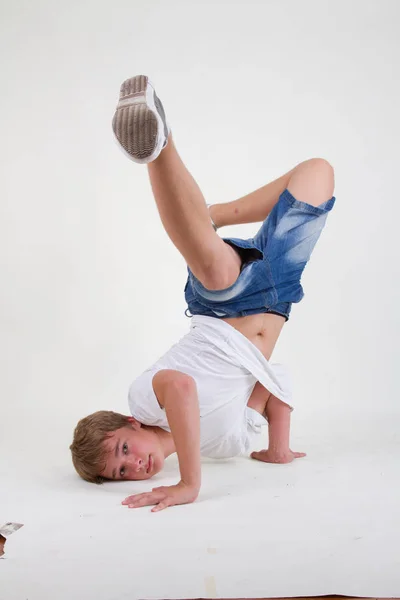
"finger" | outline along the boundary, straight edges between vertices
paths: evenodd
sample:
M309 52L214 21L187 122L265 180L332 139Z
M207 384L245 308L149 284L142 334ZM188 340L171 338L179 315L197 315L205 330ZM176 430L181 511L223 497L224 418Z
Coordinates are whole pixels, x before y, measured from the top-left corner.
M166 495L161 490L154 492L155 491L138 494L135 494L128 497L124 500L123 499L122 504L127 505L131 504L143 498L150 496L154 494L158 497L159 500L163 499L163 495Z
M251 458L257 460L263 461L265 459L266 453L262 451L258 452L254 452L251 454Z
M307 456L306 453L296 452L293 453L295 458L301 458Z
M149 494L147 493L143 493L141 494L135 494L128 497L124 500L123 499L122 504L129 504L136 500L145 496Z
M164 494L154 493L146 493L148 494L143 494L136 498L132 499L128 505L129 508L136 508L146 506L154 505L163 500L164 500L165 496Z
M153 499L149 498L142 498L142 499L134 501L131 502L128 506L128 508L139 508L141 507L153 505L157 503L157 501Z
M158 512L172 505L171 504L168 500L166 500L159 503L153 508L152 508L151 512Z
M138 494L136 495L132 495L124 499L121 504L125 505L130 503L132 501L139 496L143 495L142 494Z

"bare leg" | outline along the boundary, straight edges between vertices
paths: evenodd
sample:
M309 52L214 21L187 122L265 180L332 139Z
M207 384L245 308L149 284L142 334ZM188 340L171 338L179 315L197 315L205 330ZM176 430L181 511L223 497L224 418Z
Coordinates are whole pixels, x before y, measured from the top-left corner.
M289 181L288 189L297 200L310 204L314 206L318 206L332 198L335 184L334 177L334 171L331 165L325 159L312 159L300 164L293 173Z
M234 284L240 272L241 259L234 249L223 241L214 230L211 223L205 200L196 182L183 163L178 153L170 135L168 144L155 161L148 164L148 170L152 188L160 216L165 229L171 240L179 251L194 274L207 289L222 289Z
M247 195L231 202L212 205L209 210L210 215L217 227L221 227L229 225L259 222L264 221L278 200L281 193L287 188L298 200L316 205L320 204L332 197L334 184L332 168L326 160L316 158L302 162L293 169L277 179Z

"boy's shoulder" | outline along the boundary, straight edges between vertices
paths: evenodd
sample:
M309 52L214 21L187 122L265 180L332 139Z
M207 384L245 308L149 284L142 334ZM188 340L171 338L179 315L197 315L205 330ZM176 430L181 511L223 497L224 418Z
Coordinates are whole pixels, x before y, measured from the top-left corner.
M134 380L130 386L128 394L128 404L132 416L145 425L162 426L168 425L165 411L159 404L153 388L153 377L160 369L154 369L150 368L145 371Z

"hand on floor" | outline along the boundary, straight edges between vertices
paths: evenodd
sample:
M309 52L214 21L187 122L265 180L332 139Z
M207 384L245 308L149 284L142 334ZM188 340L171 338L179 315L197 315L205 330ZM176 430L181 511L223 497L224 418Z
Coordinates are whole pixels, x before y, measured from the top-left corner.
M281 464L287 464L291 462L295 459L305 457L306 455L305 453L297 452L293 452L289 449L288 451L284 452L279 452L275 450L268 449L266 450L262 450L258 452L254 452L251 454L251 458L264 462L268 463Z
M194 502L198 496L200 488L187 485L181 481L176 485L153 488L152 492L132 495L126 498L122 503L124 505L128 505L129 508L138 508L146 506L156 505L152 510L153 513L175 505L190 503Z

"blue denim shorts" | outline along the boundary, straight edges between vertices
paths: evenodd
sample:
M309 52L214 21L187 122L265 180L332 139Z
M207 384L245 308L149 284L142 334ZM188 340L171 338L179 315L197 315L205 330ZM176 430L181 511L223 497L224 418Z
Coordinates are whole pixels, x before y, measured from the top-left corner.
M185 312L186 316L203 315L220 318L239 317L260 313L274 313L289 319L292 303L299 303L305 294L300 282L302 274L325 224L327 216L335 203L335 196L318 207L299 201L286 189L280 196L278 201L254 237L246 240L237 238L221 238L244 255L241 249L252 250L250 260L242 265L242 269L235 283L226 289L218 290L207 290L188 268L188 277L184 291L188 307Z

